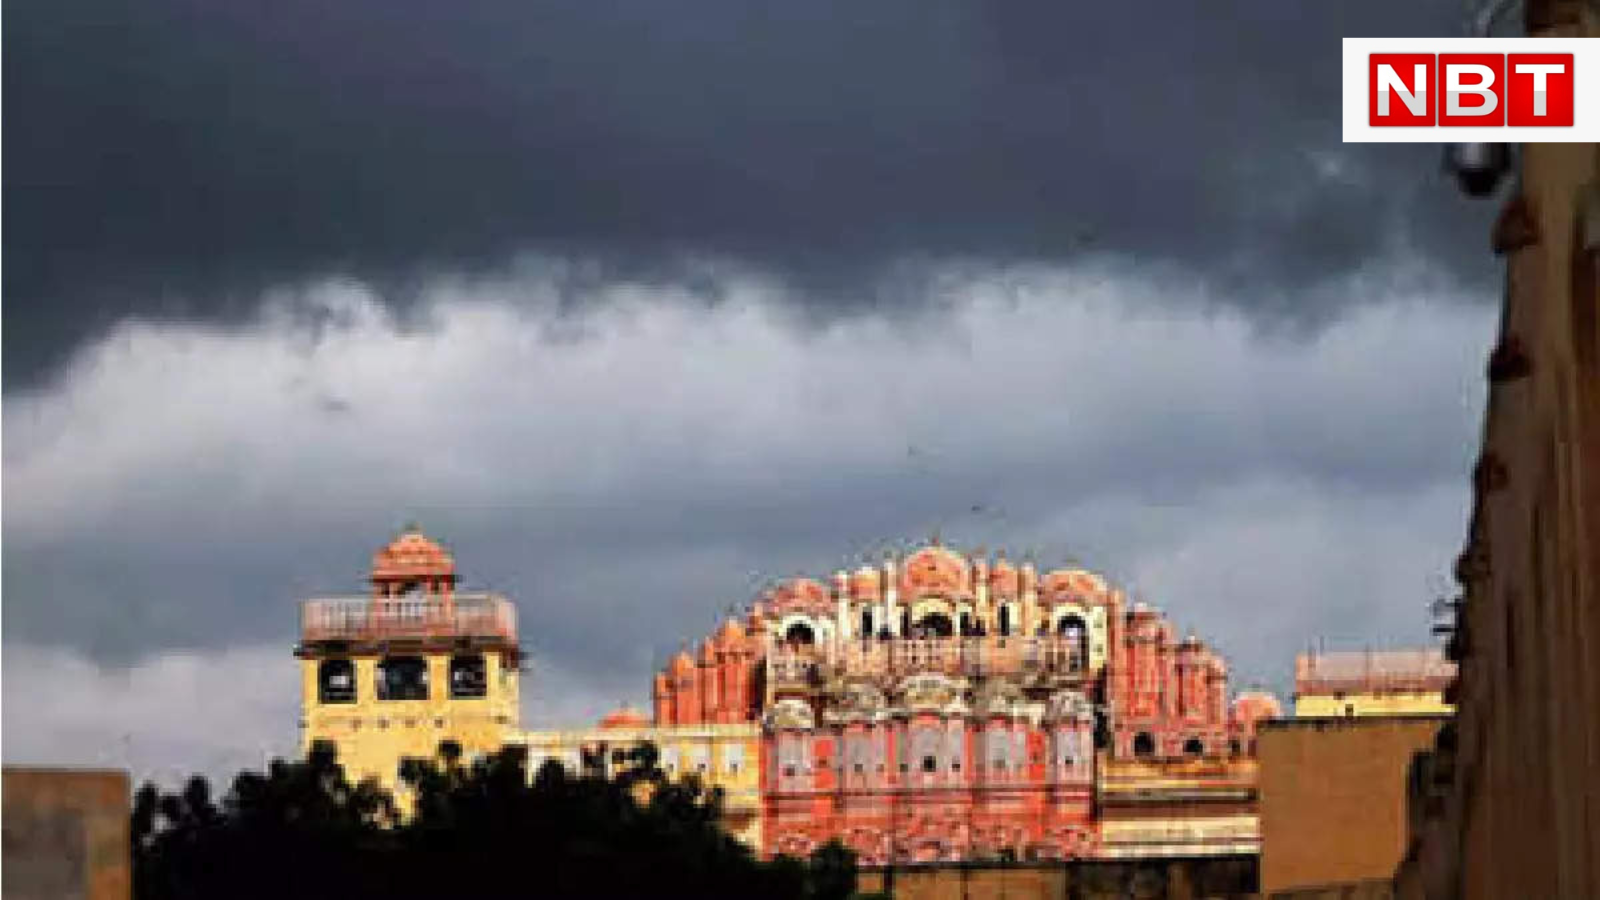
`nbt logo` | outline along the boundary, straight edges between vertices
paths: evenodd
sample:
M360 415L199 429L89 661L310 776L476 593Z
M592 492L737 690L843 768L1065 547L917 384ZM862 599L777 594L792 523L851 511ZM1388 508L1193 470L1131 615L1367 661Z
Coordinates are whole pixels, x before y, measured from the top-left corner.
M1571 127L1574 123L1574 54L1566 53L1370 53L1368 68L1368 124L1373 127L1530 126Z

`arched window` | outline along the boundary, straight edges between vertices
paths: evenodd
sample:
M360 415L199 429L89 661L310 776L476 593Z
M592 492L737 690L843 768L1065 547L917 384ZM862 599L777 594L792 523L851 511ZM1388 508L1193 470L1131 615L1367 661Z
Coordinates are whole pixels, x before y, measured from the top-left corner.
M1186 755L1193 757L1199 757L1204 755L1205 750L1204 743L1197 737L1191 737L1185 743L1183 748Z
M378 665L378 695L380 700L427 700L429 691L427 663L423 658L414 656L385 657Z
M927 637L950 637L953 633L953 626L949 616L941 613L931 613L924 616L916 623L920 636Z
M1148 732L1141 732L1135 735L1132 748L1135 757L1144 758L1154 757L1156 750L1155 738Z
M353 663L347 659L327 659L320 663L318 669L318 683L319 703L348 703L356 701L356 683Z
M998 628L1001 636L1010 636L1012 627L1010 609L1009 605L1002 605L999 609L999 619Z
M1060 619L1056 631L1065 641L1067 645L1069 670L1079 671L1087 665L1088 651L1088 628L1082 617L1075 614L1068 614Z
M873 618L871 609L864 609L861 614L861 623L860 632L863 637L870 637L873 633Z
M796 622L789 627L785 633L785 641L793 645L811 645L815 643L815 633L809 624L802 622Z

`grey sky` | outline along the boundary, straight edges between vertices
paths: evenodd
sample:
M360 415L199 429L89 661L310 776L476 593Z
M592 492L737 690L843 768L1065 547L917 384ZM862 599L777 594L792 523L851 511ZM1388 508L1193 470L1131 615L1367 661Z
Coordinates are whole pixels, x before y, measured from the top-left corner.
M1336 119L1340 36L1457 33L1459 2L1277 4L1246 0L1202 4L883 2L609 4L465 0L444 8L420 0L214 4L187 0L23 0L8 7L5 98L9 116L6 189L6 389L33 382L79 340L135 311L174 317L248 317L257 288L337 272L381 282L390 301L403 302L429 271L480 272L525 251L583 254L624 273L672 278L683 255L725 255L758 263L801 284L811 312L913 301L919 293L882 278L897 260L930 256L1058 260L1102 250L1183 265L1230 284L1220 301L1313 323L1354 298L1304 295L1301 289L1408 241L1470 280L1485 277L1481 211L1442 186L1431 147L1340 146Z
M747 4L454 4L226 4L84 0L8 7L4 466L5 754L125 759L136 767L227 767L294 740L289 657L298 597L357 588L370 552L412 517L454 546L468 581L516 595L536 668L527 712L541 721L586 717L624 696L643 701L650 667L770 578L828 570L940 529L949 541L1084 563L1135 589L1229 653L1240 679L1281 687L1293 652L1319 637L1346 644L1426 640L1425 605L1460 543L1495 285L1485 205L1459 200L1427 147L1361 148L1337 142L1337 49L1340 36L1456 33L1458 5L1207 3L1204 15L1115 4L800 4L756 12ZM220 709L218 730L193 724L194 704Z

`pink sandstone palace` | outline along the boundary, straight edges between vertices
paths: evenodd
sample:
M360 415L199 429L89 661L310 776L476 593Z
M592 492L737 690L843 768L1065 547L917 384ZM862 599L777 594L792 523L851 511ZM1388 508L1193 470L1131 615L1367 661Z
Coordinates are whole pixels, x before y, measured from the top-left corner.
M655 726L756 722L761 729L762 850L800 856L831 838L843 839L868 866L981 858L1071 859L1254 854L1260 849L1255 807L1255 722L1281 713L1271 695L1249 692L1229 700L1227 664L1196 637L1180 638L1166 618L1087 571L1060 569L1038 574L1032 565L961 554L936 542L898 560L833 575L831 586L806 578L790 580L753 602L742 622L729 618L691 654L681 651L653 681Z
M671 760L687 745L708 781L728 791L728 825L764 853L802 856L831 839L841 839L870 867L983 859L1043 860L1253 856L1259 852L1255 723L1282 713L1267 693L1229 695L1227 665L1194 635L1180 638L1169 620L1086 570L1045 571L934 544L830 580L792 579L761 595L740 618L728 618L691 653L679 652L653 679L653 720L627 708L611 714L593 732L519 732L515 609L505 597L458 592L453 557L414 528L376 554L368 595L308 600L302 606L303 740L334 740L351 770L391 780L397 758L427 754L446 736L478 752L518 741L545 760L568 736L588 748L650 740Z

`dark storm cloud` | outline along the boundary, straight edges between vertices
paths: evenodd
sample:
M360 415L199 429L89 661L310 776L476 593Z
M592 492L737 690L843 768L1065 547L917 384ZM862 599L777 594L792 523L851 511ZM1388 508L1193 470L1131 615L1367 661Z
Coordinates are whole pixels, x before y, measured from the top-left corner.
M1089 249L1181 264L1230 286L1229 302L1315 320L1299 288L1410 241L1471 281L1485 278L1481 208L1467 208L1436 178L1429 147L1344 147L1338 143L1338 38L1358 35L1455 34L1459 3L1207 4L878 2L525 3L506 0L216 3L188 0L24 0L6 9L5 383L26 384L77 342L131 312L174 317L239 315L254 308L257 288L343 271L397 287L426 271L492 269L522 250L575 254L648 276L686 253L740 258L802 281L808 301L825 308L892 300L879 279L884 262L908 257L1065 258Z
M175 325L124 327L55 387L14 397L5 407L7 504L4 629L9 640L74 647L106 661L167 649L290 640L294 598L358 588L369 552L384 532L413 515L463 549L473 581L517 593L530 617L530 639L572 670L592 671L624 656L640 671L731 603L749 600L761 579L825 571L941 529L953 540L1038 552L1044 565L1070 554L1120 580L1148 568L1171 538L1327 503L1326 519L1347 524L1364 498L1408 498L1466 477L1474 378L1467 378L1492 315L1389 290L1309 341L1261 339L1236 316L1209 316L1185 285L1128 273L1105 281L1048 274L952 287L965 301L910 328L887 316L848 321L812 334L794 331L759 287L734 281L719 288L736 299L706 310L654 289L584 301L586 337L551 344L541 334L556 312L530 313L533 284L440 296L432 329L404 330L361 288L329 288L327 325L270 319L227 331ZM1237 508L1227 491L1259 483L1288 485L1287 500ZM1193 586L1176 578L1157 599L1189 604ZM1155 297L1174 306L1139 316Z

